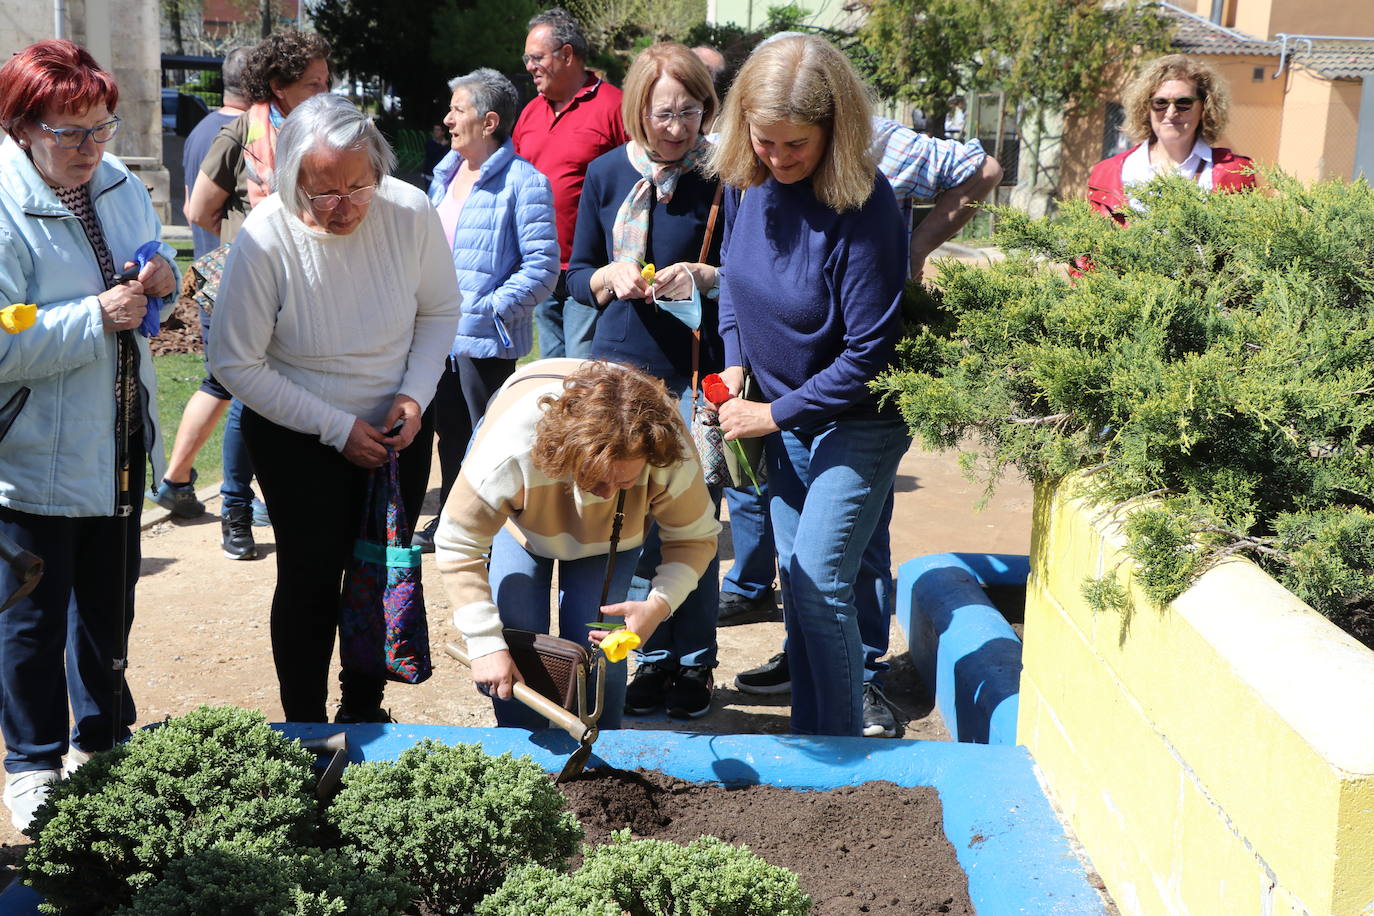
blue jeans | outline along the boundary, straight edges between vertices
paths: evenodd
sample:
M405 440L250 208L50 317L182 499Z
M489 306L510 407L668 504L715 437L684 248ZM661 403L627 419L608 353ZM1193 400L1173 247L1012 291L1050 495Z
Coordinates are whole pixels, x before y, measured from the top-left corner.
M224 510L235 507L251 506L254 495L251 485L254 474L252 464L241 430L243 404L235 397L231 403L225 424L222 441L222 457L223 479L221 488L222 506Z
M61 768L61 758L72 744L86 751L101 751L127 736L137 714L126 678L122 680L121 721L115 722L115 682L112 663L126 643L134 617L136 587L140 569L140 517L147 464L140 440L134 441L129 474L134 511L128 516L67 517L36 515L0 507L0 531L44 560L44 576L32 592L0 615L0 723L6 747L5 770L10 773ZM0 564L0 596L8 596L21 584L7 564Z
M726 487L723 493L728 508L734 557L734 562L721 584L721 590L752 599L761 597L771 589L775 580L775 565L776 553L771 522L767 507L768 493L766 482L762 484L762 494L757 494L751 484L741 488Z
M717 622L719 607L719 560L717 551L693 590L674 613L658 627L646 644L634 654L638 663L667 663L671 666L707 666L713 668L717 666ZM648 597L651 581L661 560L661 541L657 524L650 524L629 594L631 600L643 600ZM692 408L690 380L671 378L665 380L669 389L679 392L679 411L690 426ZM721 488L711 487L709 492L718 518Z
M875 419L871 420L833 420L772 435L766 441L771 496L770 507L778 552L792 690L791 730L796 734L861 736L865 649L854 598L862 559L883 517L899 464L911 441L903 421Z
M493 540L489 569L489 582L504 626L550 634L549 597L555 560L530 553L503 528ZM559 637L589 645L587 624L596 621L606 564L605 555L559 562ZM598 726L603 729L620 728L624 706L627 662L607 664L604 711ZM546 719L515 700L492 700L498 725L534 730L547 727ZM607 604L623 602L641 549L637 547L618 552Z
M896 584L891 573L890 525L893 509L893 494L889 492L877 527L863 555L854 595L864 653L864 681L878 683L891 664L881 660L888 653ZM752 486L725 489L724 494L728 506L735 563L722 581L721 590L754 598L764 595L773 584L776 553L771 518L767 511L768 485L765 481L762 495L757 495Z
M566 293L561 275L559 284L553 296L538 304L535 309L534 318L541 358L567 357L584 358L590 357L598 310L584 305Z

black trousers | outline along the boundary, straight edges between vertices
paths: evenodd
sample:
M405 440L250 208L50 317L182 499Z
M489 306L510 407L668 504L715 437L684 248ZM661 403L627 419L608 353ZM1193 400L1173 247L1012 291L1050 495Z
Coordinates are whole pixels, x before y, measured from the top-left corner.
M351 464L337 450L320 442L317 436L280 427L245 406L241 428L266 502L271 506L277 561L277 582L271 609L271 639L283 710L287 721L326 722L327 675L334 651L343 574L359 531L369 471ZM400 482L408 526L412 528L427 489L433 443L433 425L425 421L412 444L399 453ZM385 680L341 670L342 706L365 713L381 703Z
M515 371L516 359L449 357L445 371L439 381L432 407L441 471L440 505L444 503L460 471L461 463L474 430L484 414L489 401L500 387Z

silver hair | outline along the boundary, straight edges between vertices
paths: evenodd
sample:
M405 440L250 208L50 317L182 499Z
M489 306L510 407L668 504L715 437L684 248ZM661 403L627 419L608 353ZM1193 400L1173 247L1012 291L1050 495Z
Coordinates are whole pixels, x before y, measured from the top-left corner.
M252 48L246 47L240 47L232 50L224 57L222 68L222 80L224 93L241 96L245 94L243 83L243 74Z
M589 56L589 46L579 21L565 9L554 7L546 10L531 18L528 24L528 30L532 31L543 24L551 28L555 51L566 44L571 46L574 56L585 63Z
M300 171L304 157L316 148L335 150L363 149L367 152L379 185L395 168L396 158L392 149L369 118L345 98L324 92L305 101L291 111L278 135L276 149L276 164L273 183L284 204L297 210L306 208L309 204L299 188Z
M509 135L519 111L519 98L516 88L506 76L491 68L480 68L465 75L453 78L448 84L450 91L461 89L466 91L479 118L490 112L498 114L499 122L493 136L498 144L503 143Z

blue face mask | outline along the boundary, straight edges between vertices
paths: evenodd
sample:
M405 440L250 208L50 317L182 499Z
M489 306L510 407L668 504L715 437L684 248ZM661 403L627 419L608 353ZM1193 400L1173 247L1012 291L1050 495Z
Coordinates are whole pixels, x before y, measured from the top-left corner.
M702 316L700 293L693 276L692 281L692 293L690 299L676 300L653 299L656 305L675 317L690 329L695 330L700 328Z

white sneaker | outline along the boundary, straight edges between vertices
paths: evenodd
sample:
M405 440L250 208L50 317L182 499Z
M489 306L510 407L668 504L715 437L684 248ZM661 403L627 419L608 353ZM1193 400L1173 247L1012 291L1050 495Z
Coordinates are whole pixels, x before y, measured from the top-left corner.
M62 772L64 777L72 775L76 770L93 757L94 752L85 751L75 745L71 745L65 758Z
M21 772L8 775L3 795L4 804L11 810L11 822L16 830L23 832L27 830L37 810L50 794L52 785L61 778L61 773L55 769L47 769Z

